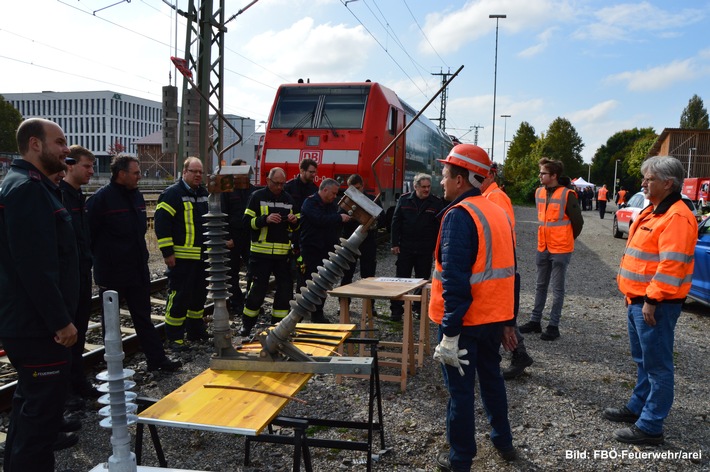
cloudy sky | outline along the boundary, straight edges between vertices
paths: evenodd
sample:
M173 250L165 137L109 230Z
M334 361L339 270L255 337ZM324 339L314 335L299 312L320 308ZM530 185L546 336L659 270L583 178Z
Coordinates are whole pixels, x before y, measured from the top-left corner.
M312 82L372 80L383 83L416 108L423 106L440 86L441 76L432 74L463 69L448 90L447 131L471 143L478 125L478 144L489 149L493 141L493 105L496 22L489 14L507 14L499 23L494 159L502 161L504 139L510 140L522 121L530 123L540 135L557 116L569 119L586 144L582 154L587 162L614 132L635 127L653 127L658 133L665 127L678 127L681 113L694 93L710 105L710 0L657 0L620 2L596 0L261 0L227 23L225 63L225 112L266 121L277 86L304 78ZM184 18L176 18L168 3L187 10L188 0L134 0L113 5L120 0L30 0L4 3L0 23L0 93L55 91L109 90L159 101L162 86L176 76L168 57L185 54ZM227 0L226 15L229 19L252 1ZM428 117L439 117L438 100L425 112Z

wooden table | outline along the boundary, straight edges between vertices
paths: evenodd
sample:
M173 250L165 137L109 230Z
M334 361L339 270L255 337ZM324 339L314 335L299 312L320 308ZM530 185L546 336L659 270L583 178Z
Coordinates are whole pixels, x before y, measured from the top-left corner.
M420 367L423 360L423 356L428 344L428 318L427 314L428 298L428 290L423 290L423 295L413 295L413 291L426 286L429 282L423 279L376 277L369 277L344 286L340 286L327 293L340 298L340 323L350 323L349 298L363 298L360 326L362 330L373 329L373 322L370 299L400 300L404 302L403 325L403 342L380 342L380 347L399 349L399 352L392 352L380 351L380 358L393 358L397 362L380 361L380 365L393 365L400 368L400 375L380 375L380 380L400 382L401 391L405 391L408 372L414 374L416 370L413 329L412 302L421 300L422 305L420 321L419 338L416 346Z
M282 410L313 375L305 373L287 373L252 371L237 371L208 369L138 414L138 423L151 426L165 426L244 435L258 440L266 428L275 421ZM334 346L294 342L303 352L315 356L331 356L355 328L355 324L298 324L298 333L309 332L339 337L339 342ZM374 423L372 409L375 402L371 397L369 422L368 426L360 426L351 421L341 422L352 428L369 429L368 444L351 449L368 451L368 470L371 462L373 426L381 432L381 439L384 448L384 436L381 423ZM300 442L295 442L294 471L300 467ZM312 444L318 447L329 447L329 440L315 439ZM243 346L245 351L252 350L256 355L262 347L257 344ZM350 442L335 440L331 442L344 450ZM304 446L304 458L306 469L310 470L310 458ZM137 436L137 457L143 440ZM303 423L307 426L309 421L321 421L317 419L304 419ZM305 444L305 428L302 428L302 438ZM375 389L371 383L371 396ZM156 443L157 437L156 433L152 440ZM379 418L383 415L380 409ZM327 424L334 423L330 419Z

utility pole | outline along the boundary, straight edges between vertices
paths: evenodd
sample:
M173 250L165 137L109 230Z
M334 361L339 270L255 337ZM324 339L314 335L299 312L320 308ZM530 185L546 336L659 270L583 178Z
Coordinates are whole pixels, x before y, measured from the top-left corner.
M438 119L432 119L432 121L438 121L440 129L446 134L446 117L447 95L448 85L442 89L441 98L440 115ZM437 73L433 73L430 75L442 76L442 86L444 86L448 80L451 75L450 70L446 73L441 72Z
M474 145L478 145L478 137L479 135L478 130L483 128L483 126L481 125L475 125L473 126L474 130Z
M189 0L187 11L176 10L187 19L185 50L188 67L196 72L196 83L199 93L193 92L187 79L183 79L182 110L180 118L179 141L176 167L180 166L186 157L193 155L201 159L205 164L210 164L208 159L212 151L221 149L224 124L222 118L217 113L210 118L209 107L203 100L199 92L219 109L223 111L224 101L223 93L224 87L224 34L227 30L225 26L225 0ZM205 169L208 173L211 169L206 165ZM215 11L214 3L219 3Z

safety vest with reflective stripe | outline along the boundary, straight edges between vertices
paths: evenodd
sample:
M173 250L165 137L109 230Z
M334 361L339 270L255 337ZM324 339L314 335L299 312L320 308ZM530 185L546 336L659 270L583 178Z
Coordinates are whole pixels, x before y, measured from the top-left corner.
M251 230L251 240L250 251L255 254L265 256L287 256L291 250L290 235L292 231L298 228L298 224L292 225L287 221L287 216L293 213L293 199L286 192L282 192L279 196L275 196L275 195L266 188L255 191L251 196L244 217L248 219ZM281 224L267 224L266 219L270 213L279 213L282 218Z
M696 219L685 203L680 200L671 205L667 211L659 214L653 213L653 205L646 207L632 225L624 254L622 258L617 278L619 290L629 299L645 297L661 302L667 300L683 300L691 288L691 280L694 268L694 253L698 232Z
M474 221L478 237L478 252L471 270L470 282L471 286L472 302L464 316L463 326L471 326L506 321L512 319L514 315L515 256L513 244L512 228L505 213L500 207L481 196L474 196L463 200L449 209L459 207L465 209ZM444 316L444 306L442 277L443 269L440 256L441 234L440 230L435 251L435 270L433 274L429 314L430 319L440 325Z
M539 227L538 228L538 251L542 252L547 249L551 253L556 254L574 252L574 240L573 231L570 219L566 214L566 208L568 196L571 190L565 187L560 186L554 190L548 202L546 196L549 191L545 187L541 187L536 190L535 198L536 202Z
M154 217L156 235L158 240L158 246L165 258L173 254L176 259L201 260L203 241L203 231L204 216L208 211L208 203L209 195L206 189L201 186L192 192L188 191L183 181L178 181L163 192L159 198Z
M487 199L495 203L505 211L510 221L514 234L515 232L515 216L511 200L503 190L499 188L496 182L492 182L483 194Z

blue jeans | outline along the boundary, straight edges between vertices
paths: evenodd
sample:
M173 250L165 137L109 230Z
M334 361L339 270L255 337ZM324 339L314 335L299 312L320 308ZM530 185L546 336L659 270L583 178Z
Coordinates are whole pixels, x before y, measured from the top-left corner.
M459 340L459 349L467 349L468 353L463 358L469 360L469 365L462 365L465 375L461 377L457 368L442 364L443 377L450 396L447 407L447 437L450 447L449 457L453 470L470 470L473 458L478 454L475 438L475 389L476 373L478 373L482 403L492 429L491 440L496 448L505 449L512 447L512 435L508 419L508 408L505 384L500 371L500 357L499 350L503 329L503 323L497 323L465 328L466 334L461 334ZM440 326L438 337L440 342L444 334Z
M681 311L681 304L658 304L655 313L656 326L652 327L646 324L642 312L643 303L628 305L628 327L631 355L637 366L637 382L627 406L633 412L640 415L636 426L648 434L655 435L663 433L663 421L668 415L674 399L674 369L673 358L674 330Z
M560 321L565 292L565 277L566 271L571 259L572 253L567 253L553 254L546 250L541 252L537 252L536 259L537 271L536 292L534 306L531 315L531 321L539 323L542 318L542 314L545 307L549 285L552 284L553 297L549 324L552 326L558 326Z

